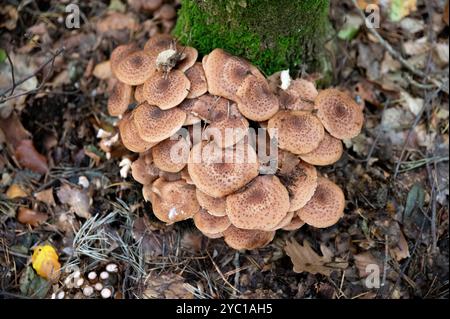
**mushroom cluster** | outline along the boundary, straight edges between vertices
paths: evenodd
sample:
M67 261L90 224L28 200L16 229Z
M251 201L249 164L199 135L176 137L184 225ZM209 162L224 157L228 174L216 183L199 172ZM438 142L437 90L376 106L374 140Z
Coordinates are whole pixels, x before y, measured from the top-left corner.
M362 108L348 95L334 88L317 91L314 83L303 79L290 80L279 74L267 78L254 66L242 58L233 56L221 49L215 49L199 61L196 48L179 46L170 35L155 35L140 49L134 44L120 45L111 54L112 71L118 81L109 98L108 105L109 114L120 117L118 126L122 142L126 148L140 155L131 165L133 178L143 185L143 198L152 203L152 210L157 218L168 224L192 218L196 227L206 236L213 238L223 237L226 243L234 249L253 249L262 247L271 242L277 230L297 230L305 224L320 228L328 227L336 223L343 215L345 200L343 192L339 186L319 174L315 166L329 165L338 161L343 152L342 140L358 136L364 121ZM267 148L276 152L267 156ZM257 138L252 133L258 130Z

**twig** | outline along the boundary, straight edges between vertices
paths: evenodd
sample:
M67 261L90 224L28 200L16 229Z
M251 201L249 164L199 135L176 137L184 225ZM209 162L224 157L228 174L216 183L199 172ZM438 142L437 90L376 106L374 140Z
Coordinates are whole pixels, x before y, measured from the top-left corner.
M59 49L54 53L52 53L52 57L45 62L41 65L40 65L36 71L22 79L5 90L0 93L0 108L1 104L7 101L18 97L24 95L36 92L41 89L52 73L54 64L56 57L63 53L66 49L63 47ZM45 67L51 63L51 68L44 78L39 86L35 89L24 92L6 97L4 96L9 92L13 92L16 87L19 86L33 77L45 68Z
M13 85L13 86L11 90L10 96L12 95L16 86L15 80L15 76L14 65L8 52L5 50L6 55L8 60L10 64L11 70L11 74Z

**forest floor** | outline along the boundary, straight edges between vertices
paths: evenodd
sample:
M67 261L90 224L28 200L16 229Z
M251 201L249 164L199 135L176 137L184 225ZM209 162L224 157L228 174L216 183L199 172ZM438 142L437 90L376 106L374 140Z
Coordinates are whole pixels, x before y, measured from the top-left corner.
M403 1L403 8L388 5L397 1L383 1L380 27L373 32L365 28L353 1L331 1L331 19L335 30L326 46L333 66L333 85L349 91L364 107L366 122L361 135L347 143L344 157L334 165L320 170L344 189L347 202L345 215L337 225L326 229L316 229L305 226L295 232L278 232L274 241L264 249L242 252L233 251L220 239L208 239L198 232L190 220L167 227L151 215L151 205L143 200L140 186L131 177L121 178L119 162L134 156L122 148L115 148L106 156L103 143L112 136L114 119L108 116L106 106L110 75L105 64L114 46L134 39L142 44L155 32L168 32L175 21L137 11L124 0L100 1L77 1L82 14L80 28L70 29L64 27L67 1L50 0L29 2L9 0L0 9L0 113L4 116L12 110L15 115L1 122L0 138L0 298L48 298L64 291L66 297L81 298L80 289L64 280L78 268L84 278L91 270L100 273L110 263L116 264L119 270L110 283L115 298L449 298L448 156L449 104L448 96L449 28L443 16L445 1ZM30 262L34 246L48 243L56 248L64 272L59 282L51 284L35 274ZM298 274L293 269L293 263L285 251L286 243L295 240L314 263ZM21 144L19 136L32 138L33 144ZM26 222L27 218L41 220L35 227ZM16 147L20 144L22 159L20 166ZM18 81L30 75L30 79L20 86ZM15 90L2 93L11 86L14 78Z

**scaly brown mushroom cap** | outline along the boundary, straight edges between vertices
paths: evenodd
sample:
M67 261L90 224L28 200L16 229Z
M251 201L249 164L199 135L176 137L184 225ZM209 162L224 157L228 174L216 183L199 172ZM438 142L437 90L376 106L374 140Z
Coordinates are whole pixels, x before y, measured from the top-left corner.
M297 216L298 212L294 212L295 215L294 216L289 224L281 228L283 230L288 231L292 231L300 229L305 223L305 222L300 219L301 218Z
M292 170L284 174L280 174L280 178L282 182L288 190L290 197L290 206L289 210L290 212L299 210L302 207L311 199L315 192L317 185L317 173L316 168L312 165L308 164L304 162L299 162Z
M245 78L245 79L236 94L238 98L238 110L248 119L259 122L268 120L278 112L279 108L278 98L272 93L266 79L262 80L256 76L250 75Z
M184 57L182 60L177 63L176 68L181 71L185 72L192 67L196 63L198 56L198 52L195 48L191 47L184 47L178 50Z
M208 195L197 188L196 193L197 199L201 207L205 209L211 215L219 217L226 216L226 202L225 197L219 198L215 198Z
M245 249L250 250L264 247L272 241L275 235L275 231L246 230L238 228L232 225L228 229L223 232L225 242L232 248L237 250L241 250Z
M295 212L288 212L284 218L272 229L270 230L275 231L281 229L284 227L285 227L290 224L295 215L296 218L296 216Z
M299 157L304 161L313 165L322 166L334 164L336 162L340 159L343 153L343 146L341 140L335 138L329 134L325 132L325 136L316 149L309 153L303 154Z
M317 115L327 131L334 137L340 139L350 139L356 137L360 132L362 128L364 120L362 109L350 96L336 89L327 89L321 91L315 100L315 107L317 110Z
M198 98L193 98L195 99L186 99L179 105L179 109L183 110L186 114L186 119L183 125L188 126L196 124L200 122L201 122L201 118L194 114L194 107L197 102L198 102Z
M164 171L169 172L176 173L182 170L187 164L189 156L190 150L190 141L180 136L169 138L161 142L155 146L151 149L153 160L156 167Z
M199 143L194 146L191 151L188 164L188 170L192 180L201 191L212 197L223 197L239 189L258 175L259 164L257 158L256 153L252 147L244 143L238 143L234 148L226 150L219 148L214 142L208 143Z
M126 112L128 108L128 106L131 102L132 96L132 86L126 84L118 81L114 86L109 96L108 101L107 107L108 111L111 116L119 116Z
M180 180L168 182L161 178L152 183L152 191L150 194L150 201L152 204L152 209L156 217L162 221L170 224L193 217L200 209L200 207L197 201L195 193L195 186L187 184L184 180Z
M185 72L185 74L190 82L191 86L187 98L190 99L196 98L206 93L208 89L206 79L203 68L202 64L199 62L197 62Z
M194 224L202 233L213 234L221 233L227 229L231 224L228 217L224 216L220 217L214 216L210 214L204 209L200 209L193 217Z
M131 44L126 44L117 46L112 52L110 58L111 72L112 70L113 75L117 77L116 73L116 69L120 62L125 59L125 57L134 52L138 51L140 49L139 48L136 43L129 43Z
M169 49L175 42L175 40L171 35L167 34L155 34L154 36L150 37L150 39L146 42L144 46L144 50L151 51L160 52L166 49ZM157 55L156 53L155 58Z
M163 110L173 108L181 103L188 95L191 83L182 71L176 70L172 70L166 75L161 72L154 72L147 81L145 81L143 89L143 95L147 102L152 105L156 105Z
M143 50L139 50L131 53L124 57L118 64L115 68L115 74L118 79L122 82L132 86L143 84L148 78L152 76L156 71L153 58Z
M278 140L279 148L289 151L295 154L303 154L311 152L318 147L321 140L323 139L325 132L324 128L318 118L306 111L280 111L268 121L268 130L269 134L272 138L276 136L276 131L278 134Z
M208 89L211 94L224 97L234 101L236 101L236 93L244 80L250 73L260 78L264 78L258 70L248 62L240 58L233 56L221 49L214 49L203 62L203 65L208 85Z
M182 126L186 118L186 113L176 107L168 110L162 110L155 106L149 104L145 102L137 107L132 114L132 118L138 133L141 138L146 141L156 143L168 138L176 133Z
M289 87L285 90L280 90L279 97L280 95L280 103L284 109L296 111L303 110L310 110L314 109L314 101L318 93L313 82L308 81L304 79L297 79L292 81Z
M144 140L139 136L137 128L130 116L129 112L128 114L123 115L125 116L119 121L118 126L121 139L124 146L128 149L133 152L141 153L146 151L156 144L155 142L149 142Z
M211 123L203 132L203 138L207 140L212 139L219 146L223 148L231 147L241 141L248 133L249 124L246 118L242 116L242 115L237 108L236 104L232 103L224 98L220 98L211 108L209 116L209 119Z
M134 179L138 182L143 185L148 185L158 178L160 173L159 169L154 166L152 162L151 152L149 152L140 155L138 159L133 162L131 166L131 172Z
M134 98L137 103L140 104L146 101L143 95L143 84L141 85L136 86L134 94Z
M318 177L318 184L315 193L309 202L302 208L298 212L299 218L309 225L319 228L323 228L331 226L337 223L339 219L343 216L345 205L345 198L341 188L331 181L323 177Z
M227 215L234 226L242 229L273 230L276 225L278 225L288 212L289 208L289 195L287 190L276 176L270 175L260 175L245 187L241 190L228 196L226 200L226 209Z

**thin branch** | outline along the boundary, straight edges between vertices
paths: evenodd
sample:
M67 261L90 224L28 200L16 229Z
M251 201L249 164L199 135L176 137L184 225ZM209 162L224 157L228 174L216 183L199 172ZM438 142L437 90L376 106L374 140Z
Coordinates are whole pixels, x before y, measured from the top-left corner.
M0 93L0 104L1 104L11 99L17 98L17 97L28 94L33 93L41 89L50 76L53 70L55 59L65 51L65 47L59 49L54 53L52 53L52 57L48 59L48 60L38 67L36 71L17 82L7 89ZM45 68L45 67L51 63L51 68L41 83L38 88L24 92L15 95L11 95L7 97L4 96L9 92L14 92L15 87L19 86L33 77Z
M12 95L16 86L15 80L15 76L14 65L8 52L5 50L6 55L8 60L10 64L11 70L11 74L13 86L11 91L10 96Z

